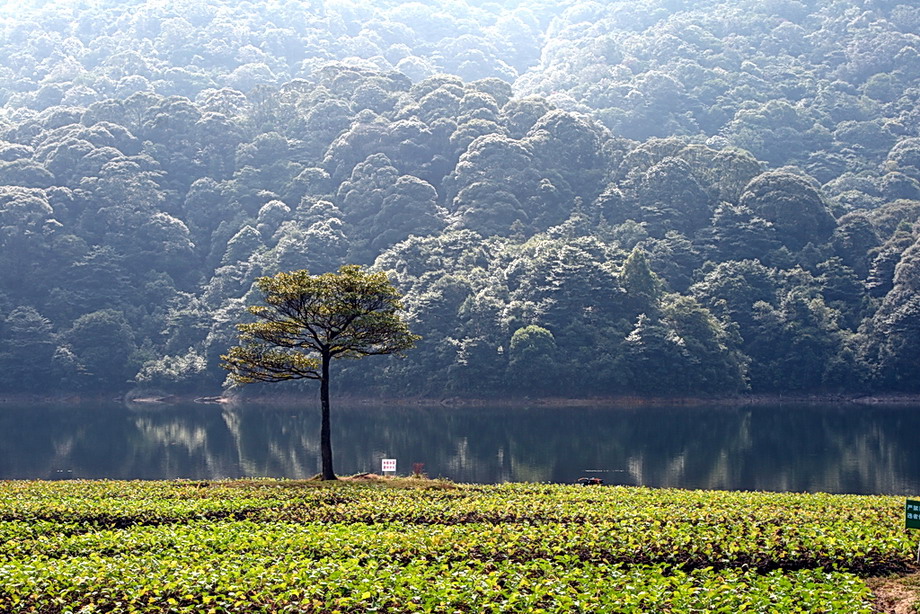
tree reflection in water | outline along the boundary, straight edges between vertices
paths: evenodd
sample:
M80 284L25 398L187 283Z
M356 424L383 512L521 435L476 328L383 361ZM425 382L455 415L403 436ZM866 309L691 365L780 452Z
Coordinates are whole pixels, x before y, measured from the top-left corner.
M662 487L904 494L920 492L920 458L913 439L920 426L918 407L900 406L649 407L633 408L535 407L525 408L363 407L342 408L335 417L333 445L340 457L340 473L379 472L381 457L398 458L400 471L407 473L414 463L424 463L426 473L463 482L539 481L573 482L580 477L601 477L605 483ZM115 479L206 479L261 476L303 478L319 473L318 414L311 407L229 406L191 404L123 406L55 405L7 406L0 411L0 479L110 478Z

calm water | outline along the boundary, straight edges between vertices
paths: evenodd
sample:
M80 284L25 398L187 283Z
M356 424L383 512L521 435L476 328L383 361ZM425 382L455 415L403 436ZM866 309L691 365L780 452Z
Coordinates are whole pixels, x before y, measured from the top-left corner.
M424 463L424 472L462 482L542 481L568 483L583 477L601 477L606 483L664 487L893 494L920 494L920 406L866 407L845 405L820 407L608 408L333 408L333 444L337 473L380 472L380 458L397 458L399 474L411 473L413 463ZM297 478L310 477L319 471L319 414L315 401L307 400L302 409L287 407L226 407L214 405L20 406L0 405L0 479L64 479L87 478L142 479L264 476Z

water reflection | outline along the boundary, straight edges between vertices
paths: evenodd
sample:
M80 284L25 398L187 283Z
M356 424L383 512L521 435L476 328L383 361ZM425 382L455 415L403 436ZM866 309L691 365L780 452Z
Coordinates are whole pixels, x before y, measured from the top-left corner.
M918 407L776 407L517 408L373 407L341 408L334 412L333 425L336 470L341 474L379 470L382 457L398 458L400 474L411 471L413 463L423 463L428 475L448 477L459 482L541 481L572 482L580 477L601 477L606 483L699 488L906 494L920 493L920 455L914 441L920 422ZM112 478L116 479L211 478L251 476L302 478L319 473L318 411L309 400L303 408L201 405L169 406L0 406L0 479Z

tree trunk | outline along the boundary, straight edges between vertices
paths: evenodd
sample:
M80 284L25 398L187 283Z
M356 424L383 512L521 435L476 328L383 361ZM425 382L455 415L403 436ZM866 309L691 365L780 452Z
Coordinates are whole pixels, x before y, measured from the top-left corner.
M333 469L333 460L331 442L330 408L329 395L329 377L331 357L325 352L322 353L322 375L320 392L322 412L320 445L321 446L322 480L333 480L337 479Z

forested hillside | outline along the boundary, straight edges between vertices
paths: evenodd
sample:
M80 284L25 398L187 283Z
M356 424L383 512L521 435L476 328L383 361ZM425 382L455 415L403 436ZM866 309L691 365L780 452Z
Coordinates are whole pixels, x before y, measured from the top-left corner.
M336 383L354 394L425 395L504 395L729 394L739 392L917 392L920 383L920 7L894 0L709 0L368 2L183 0L45 2L34 0L0 7L0 393L122 392L135 387L181 392L218 391L223 378L218 358L233 343L256 277L302 267L319 274L353 262L386 271L404 294L412 329L424 338L408 357L345 367Z

